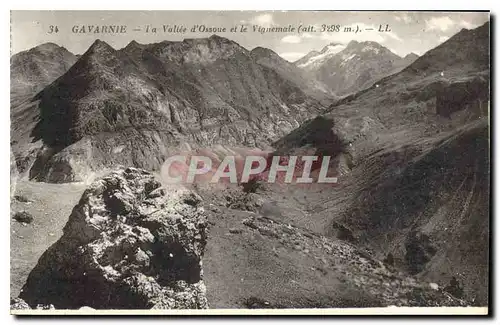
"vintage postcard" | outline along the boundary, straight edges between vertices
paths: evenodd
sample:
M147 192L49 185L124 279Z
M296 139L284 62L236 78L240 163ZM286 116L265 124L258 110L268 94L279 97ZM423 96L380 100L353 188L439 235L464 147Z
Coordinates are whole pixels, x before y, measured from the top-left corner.
M18 315L55 314L272 314L277 315L380 314L489 314L490 266L490 12L351 11L11 11L10 101L11 145L10 279L11 313Z

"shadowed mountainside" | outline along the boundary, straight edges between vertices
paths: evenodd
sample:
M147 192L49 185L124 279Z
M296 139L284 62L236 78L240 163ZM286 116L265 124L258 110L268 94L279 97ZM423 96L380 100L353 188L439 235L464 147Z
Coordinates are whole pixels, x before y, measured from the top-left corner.
M376 256L382 259L391 253L398 266L424 279L446 284L454 276L463 283L465 294L477 304L486 304L488 299L489 176L489 23L472 30L463 30L438 47L429 51L401 72L381 80L374 86L346 98L331 106L329 112L303 125L275 143L278 153L318 150L331 140L340 143L343 149L331 153L349 156L351 164L340 177L338 186L322 193L311 193L311 204L306 208L313 224L328 225L324 233L346 238L362 246L374 249ZM324 130L318 129L317 123L331 126Z
M30 135L26 135L26 127L19 128L23 133L14 132L13 136L19 149L14 149L19 160L28 160L29 178L54 182L62 182L80 179L93 170L118 164L157 169L173 147L185 142L194 145L224 144L263 147L295 128L303 121L322 111L331 97L307 82L294 67L280 59L279 65L259 64L265 57L257 51L250 52L232 41L217 36L204 39L187 39L181 42L166 42L144 45L133 42L121 50L115 50L102 41L96 41L63 76L40 92L32 101L13 110L14 131L28 113L33 121L38 118L33 110L39 109L39 118ZM28 141L38 143L41 150L31 149L30 158L20 157L26 149Z

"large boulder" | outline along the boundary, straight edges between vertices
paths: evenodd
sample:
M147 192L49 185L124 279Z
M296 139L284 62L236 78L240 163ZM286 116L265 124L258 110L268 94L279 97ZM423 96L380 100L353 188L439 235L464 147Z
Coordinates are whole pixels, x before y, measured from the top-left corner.
M150 308L171 309L199 309L208 307L202 277L202 258L206 242L206 219L199 196L183 187L163 188L152 174L141 169L127 168L114 172L94 182L84 193L70 215L61 238L42 255L23 288L20 297L33 307L39 304L52 304L58 309L74 309L86 306L98 309L146 309Z
M91 163L93 159L92 154L92 145L90 139L84 139L73 144L61 150L43 146L39 151L29 171L29 179L34 180L52 183L62 183L88 181L93 175Z

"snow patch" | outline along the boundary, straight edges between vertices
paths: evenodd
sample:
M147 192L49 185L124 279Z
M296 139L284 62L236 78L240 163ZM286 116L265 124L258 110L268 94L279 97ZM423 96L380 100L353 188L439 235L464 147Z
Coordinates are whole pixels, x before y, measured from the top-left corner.
M301 64L298 65L298 67L303 68L312 68L316 67L320 65L327 60L346 48L346 46L341 44L331 44L327 46L320 52L320 53L310 58L305 62Z
M344 61L349 61L355 57L356 57L357 54L353 54L347 57L345 55L343 58Z
M370 45L366 46L362 49L362 52L374 52L375 54L379 54L380 50L379 49L374 47Z
M357 56L357 54L350 54L352 55L347 56L349 55L343 55L342 57L343 61L341 62L340 66L343 66L344 65Z

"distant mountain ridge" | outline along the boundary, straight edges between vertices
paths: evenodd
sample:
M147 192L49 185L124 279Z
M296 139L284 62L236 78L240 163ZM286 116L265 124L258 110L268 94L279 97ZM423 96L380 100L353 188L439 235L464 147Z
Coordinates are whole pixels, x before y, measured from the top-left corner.
M314 70L321 66L324 62L328 60L346 48L346 45L337 43L331 43L323 48L321 51L312 51L303 57L293 63L298 67L307 70Z
M400 70L413 62L418 56L412 53L403 58L395 54L385 47L375 42L368 41L364 42L351 41L346 45L334 43L328 45L319 52L315 51L311 52L302 58L295 62L296 66L306 71L312 77L325 84L331 91L337 95L344 95L358 91L369 86L375 81Z
M53 43L44 43L29 50L20 52L14 55L10 58L11 80L11 93L20 94L33 93L42 89L64 73L76 62L77 58L74 54L70 52L65 48Z

